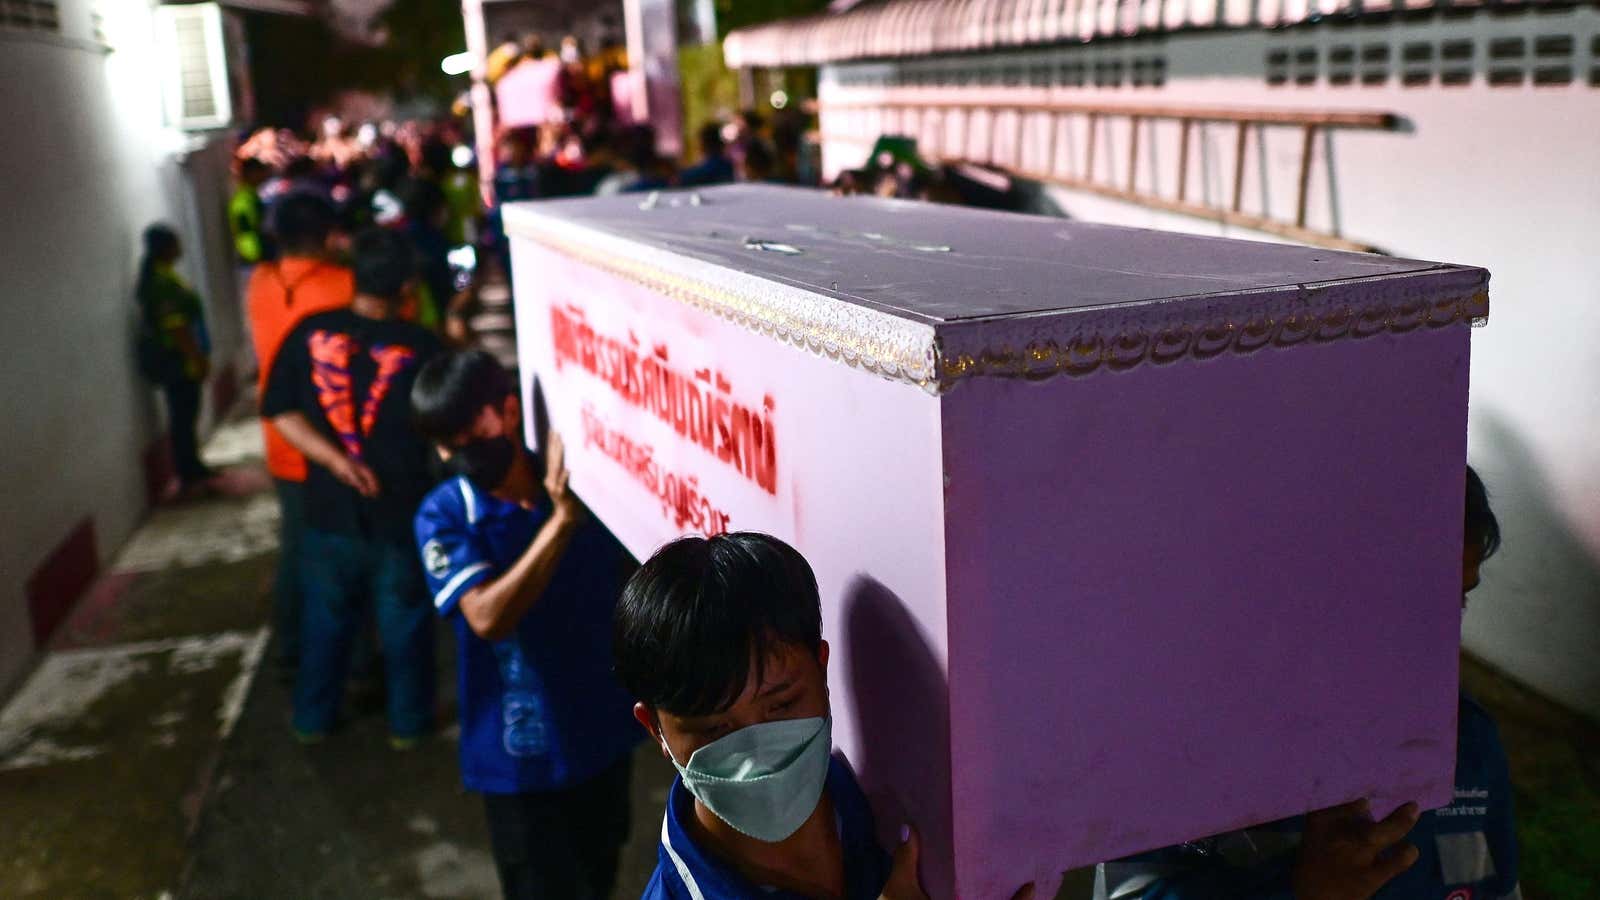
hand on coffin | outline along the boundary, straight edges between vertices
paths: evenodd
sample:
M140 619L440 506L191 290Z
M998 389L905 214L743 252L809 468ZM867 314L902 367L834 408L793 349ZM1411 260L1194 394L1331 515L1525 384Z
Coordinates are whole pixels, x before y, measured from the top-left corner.
M1418 857L1418 849L1402 841L1418 820L1419 812L1415 803L1407 803L1381 821L1373 822L1367 800L1358 801L1307 815L1305 830L1292 873L1293 891L1297 900L1366 900L1390 881L1413 865Z
M380 485L376 475L367 465L351 457L343 456L333 463L329 470L338 480L360 493L363 497L374 498L380 493Z
M569 475L564 459L564 445L558 433L553 430L547 436L546 470L544 481L545 488L551 499L554 509L553 514L572 521L581 521L585 510L581 501L568 487Z
M929 900L921 886L917 872L920 853L920 838L913 826L907 825L902 828L902 839L894 854L890 876L878 900ZM1030 883L1018 889L1010 900L1034 900L1034 885Z

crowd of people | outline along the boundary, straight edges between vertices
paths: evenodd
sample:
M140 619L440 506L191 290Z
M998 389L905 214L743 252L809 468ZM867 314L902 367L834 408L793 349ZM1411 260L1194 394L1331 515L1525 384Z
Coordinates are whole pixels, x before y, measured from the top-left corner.
M305 745L329 740L339 726L347 679L374 635L381 658L391 747L404 752L436 730L433 620L444 619L457 637L460 764L465 787L482 794L495 862L505 897L602 900L611 894L629 823L633 749L650 740L676 769L648 898L921 898L915 829L903 827L896 848L881 846L869 807L849 768L832 755L828 662L816 579L801 553L767 534L741 533L673 541L638 566L570 490L560 435L544 435L537 455L524 442L525 411L513 377L489 354L473 347L464 321L476 282L451 270L450 248L476 242L488 266L504 254L493 211L481 212L461 137L449 127L328 128L314 144L266 131L245 144L229 213L245 283L268 464L282 507L281 553L275 593L277 665L293 682L293 734ZM1378 821L1359 803L1105 865L1100 889L1107 898L1515 898L1518 894L1506 761L1488 715L1463 696L1457 788L1482 799L1475 814L1448 818L1407 805ZM498 201L749 181L802 181L797 135L748 114L700 129L698 160L682 169L658 157L649 127L604 119L608 105L572 95L573 119L501 134L495 190ZM194 445L193 418L207 367L207 339L199 298L173 271L182 248L170 228L150 228L137 288L143 310L140 365L168 396L178 470L187 491L209 477ZM1462 602L1500 536L1481 481L1468 470ZM934 182L891 146L851 191L914 195Z

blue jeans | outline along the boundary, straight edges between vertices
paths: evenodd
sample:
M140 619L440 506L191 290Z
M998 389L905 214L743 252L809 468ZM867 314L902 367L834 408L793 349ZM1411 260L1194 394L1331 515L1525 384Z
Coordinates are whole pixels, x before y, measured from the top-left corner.
M415 551L406 545L306 528L302 535L300 585L303 595L300 659L294 694L294 728L305 733L327 733L337 721L366 597L373 603L385 666L386 707L391 734L400 737L416 737L431 728L434 696L433 612Z
M280 506L280 530L279 553L274 592L274 619L278 640L278 660L280 665L290 669L297 665L300 653L302 592L300 585L302 562L301 540L305 527L305 483L274 478Z

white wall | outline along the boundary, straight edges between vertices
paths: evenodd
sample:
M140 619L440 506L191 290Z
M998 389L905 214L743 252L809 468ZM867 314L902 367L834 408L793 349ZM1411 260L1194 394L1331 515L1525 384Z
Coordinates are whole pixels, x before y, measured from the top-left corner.
M1112 102L1374 110L1398 112L1407 122L1398 132L1340 131L1317 144L1319 163L1310 193L1310 223L1399 255L1481 265L1492 271L1490 323L1474 334L1469 457L1487 482L1505 533L1505 549L1487 567L1464 624L1466 648L1564 704L1600 719L1600 378L1600 90L1588 80L1600 64L1592 49L1600 31L1600 11L1586 7L1557 13L1384 25L1169 37L1155 49L1168 57L1169 82L1164 88L1076 89L1075 98ZM1397 72L1403 43L1470 37L1477 46L1471 85L1405 87L1392 75L1383 86L1266 85L1263 58L1268 48L1317 46L1324 66L1331 46L1389 42ZM1560 86L1489 86L1484 78L1491 38L1522 35L1531 38L1566 34L1576 36L1575 82ZM1299 132L1283 128L1249 144L1244 210L1270 209L1279 218L1293 220L1300 145ZM1271 236L1055 187L1045 192L1067 215L1088 220L1268 240ZM1233 127L1217 125L1191 150L1190 199L1232 191ZM1175 188L1177 133L1174 125L1144 132L1138 186L1171 196ZM1096 177L1125 179L1128 134L1125 126L1102 133ZM864 151L855 143L837 142L826 148L832 166L856 164ZM1073 168L1064 141L1058 159L1064 173Z
M34 650L25 598L25 580L83 518L92 518L102 564L127 536L146 508L142 455L160 433L158 401L134 371L132 343L135 308L132 292L141 230L153 221L168 221L186 237L185 275L206 295L217 363L238 355L239 321L227 248L218 173L225 191L227 151L217 139L193 145L163 127L148 9L134 0L103 4L112 18L105 24L115 50L108 54L93 43L88 0L62 0L62 35L0 35L0 109L7 111L0 146L0 297L6 326L0 329L0 460L0 573L0 693L26 667Z

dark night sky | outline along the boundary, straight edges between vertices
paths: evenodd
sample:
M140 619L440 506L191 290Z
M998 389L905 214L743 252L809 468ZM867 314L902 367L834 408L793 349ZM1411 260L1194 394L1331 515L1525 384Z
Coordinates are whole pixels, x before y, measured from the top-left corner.
M258 124L303 128L309 111L343 90L358 89L391 95L401 102L422 95L446 100L465 87L465 79L452 79L439 72L439 60L466 47L461 18L456 4L434 0L397 0L376 24L389 34L385 45L372 48L342 36L326 21L257 14L247 16L252 74L259 120Z

